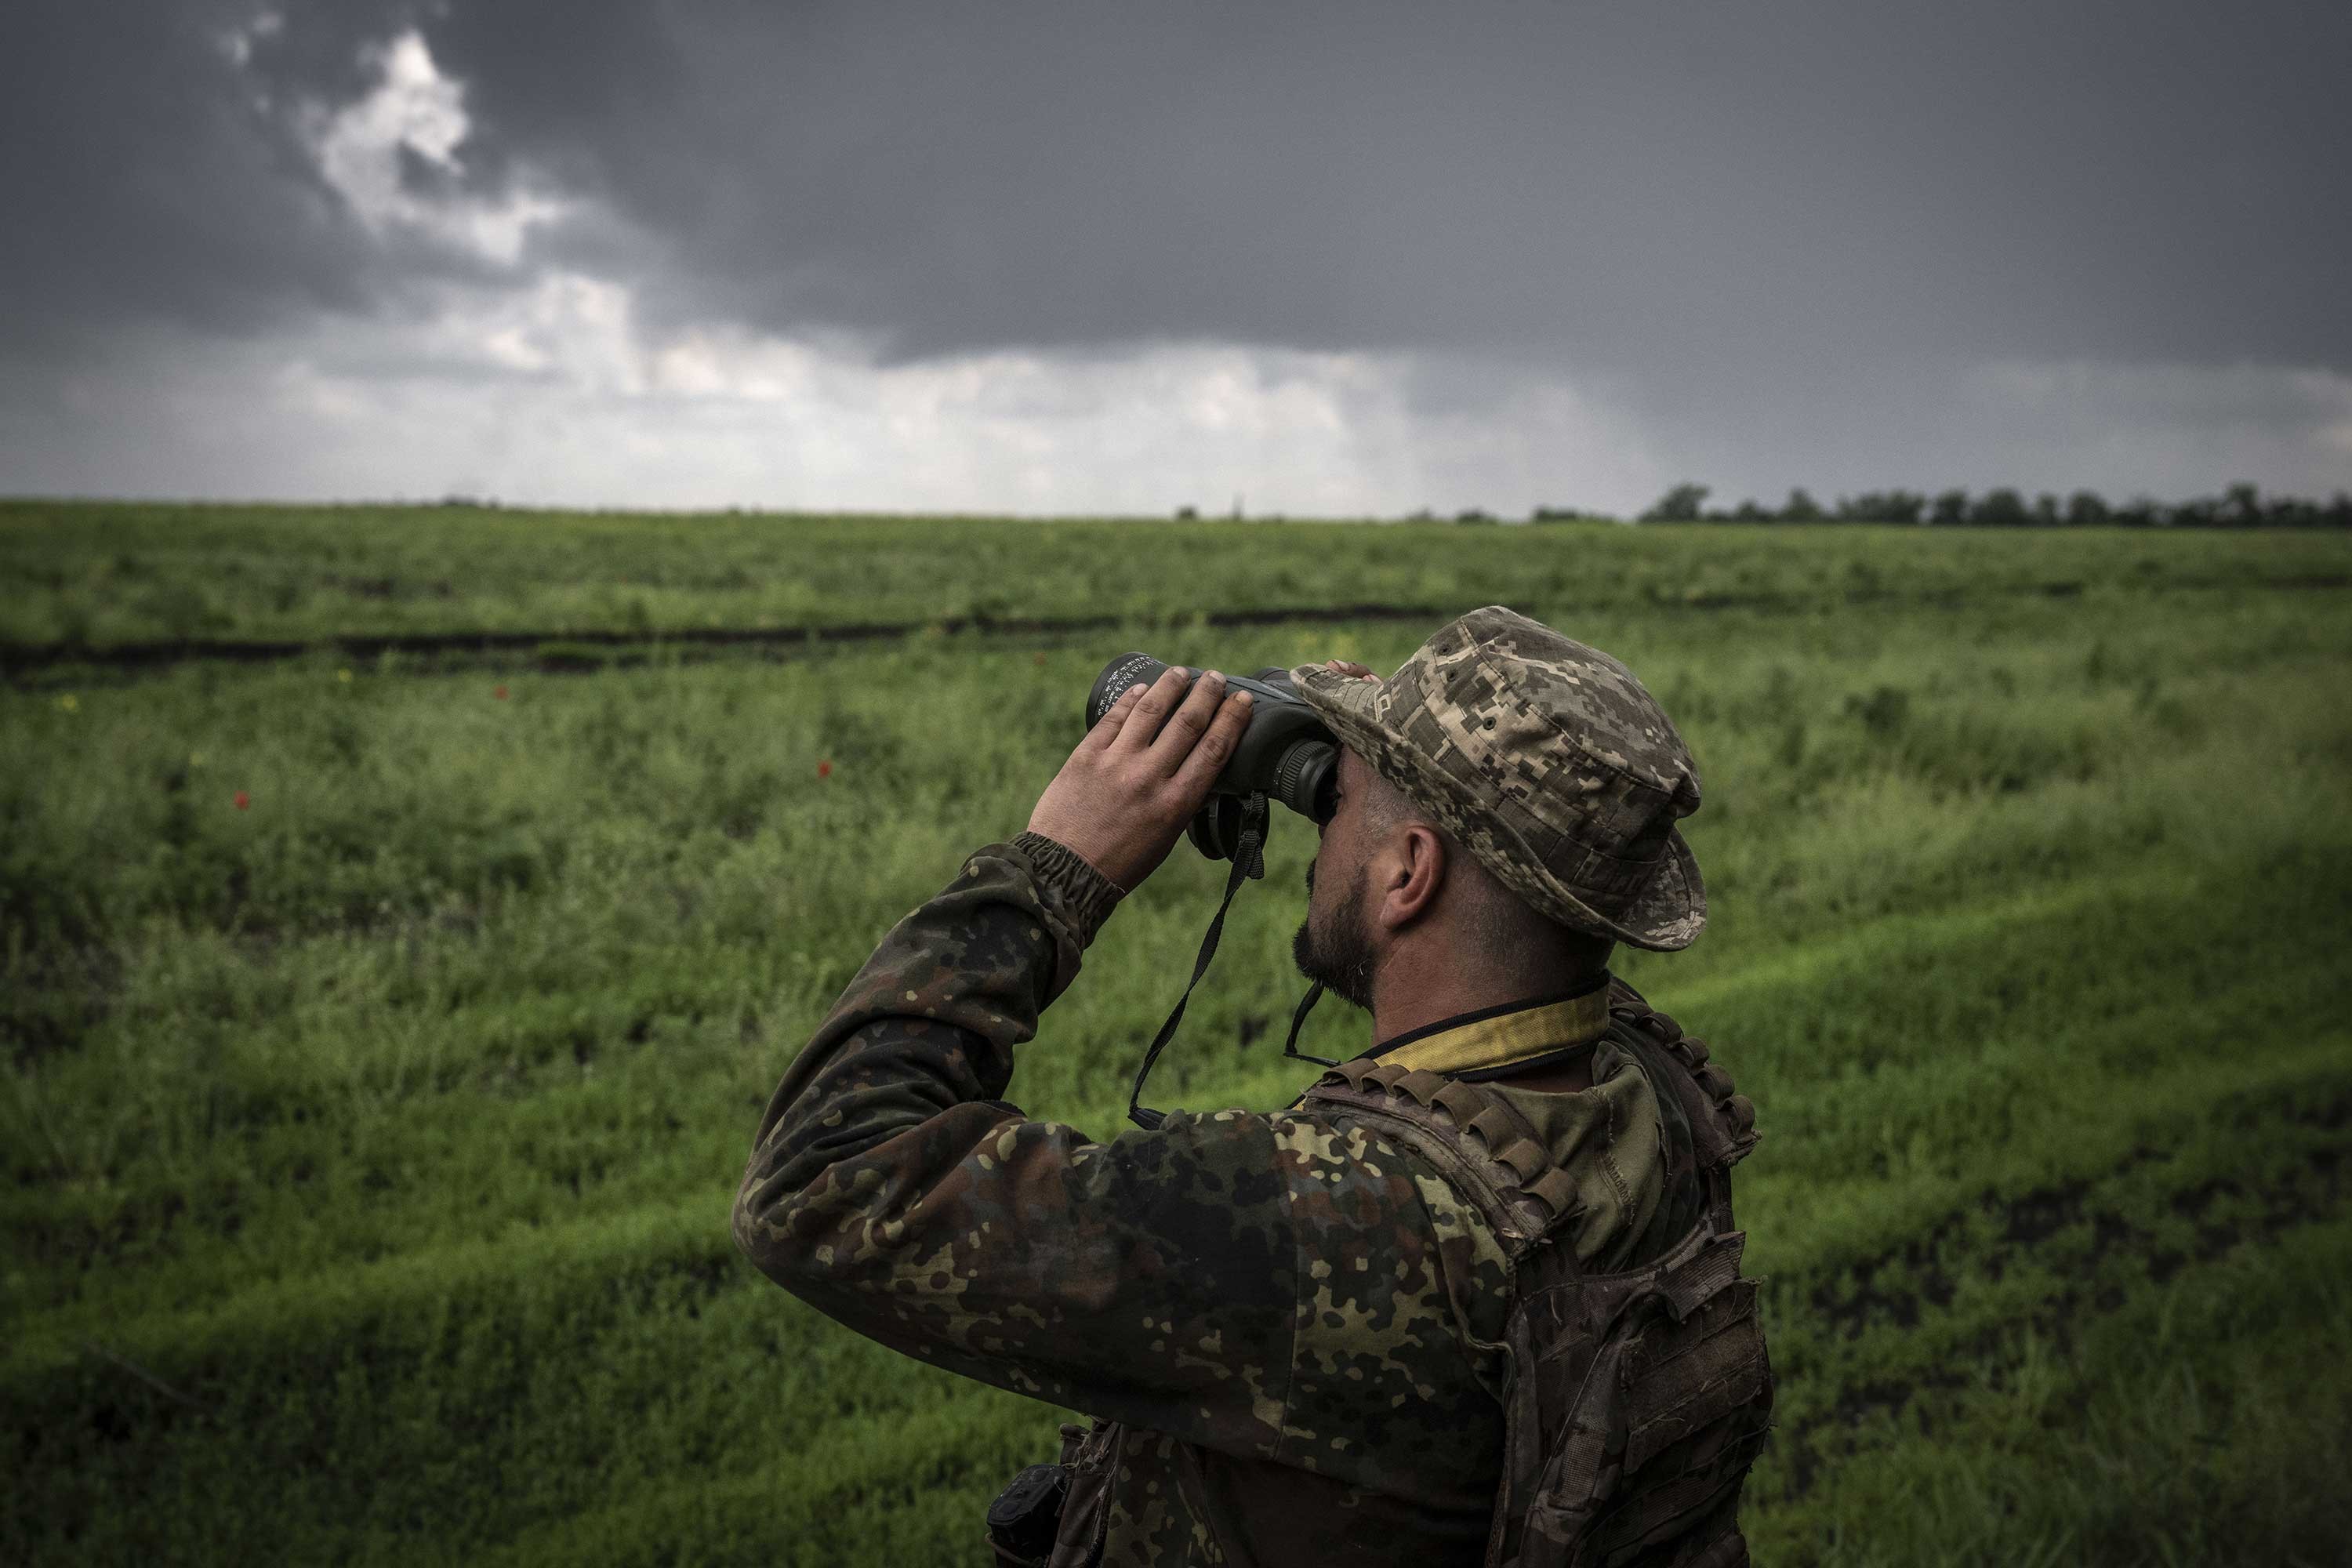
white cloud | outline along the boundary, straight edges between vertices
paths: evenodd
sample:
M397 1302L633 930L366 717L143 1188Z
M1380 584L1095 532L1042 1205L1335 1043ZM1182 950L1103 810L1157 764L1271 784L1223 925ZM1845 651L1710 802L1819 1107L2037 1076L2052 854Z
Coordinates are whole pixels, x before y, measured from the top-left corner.
M1538 501L1628 500L1647 494L1657 476L1630 428L1566 384L1455 366L1447 377L1481 385L1478 401L1433 412L1415 405L1431 363L1407 356L1294 352L1238 345L1143 345L1080 356L1011 351L913 363L880 363L853 343L709 329L644 342L625 289L598 278L558 272L516 291L447 285L409 320L325 321L270 341L124 344L118 358L82 364L62 402L28 384L0 384L0 447L20 455L10 489L52 492L278 497L494 495L509 501L590 506L853 508L1165 515L1181 503L1221 514L1240 497L1251 515L1396 515L1420 505L1522 511Z
M413 298L406 316L324 317L264 340L131 338L65 372L0 368L0 443L10 492L276 498L494 496L514 503L659 508L746 507L1165 515L1181 504L1221 514L1240 498L1250 514L1396 516L1424 505L1445 514L1474 504L1510 516L1547 503L1633 512L1685 475L1717 480L1722 502L1803 482L1822 497L1889 483L2189 496L2244 478L2270 490L2318 496L2352 486L2352 377L2302 368L2001 363L1919 382L1839 445L1772 440L1772 406L1717 413L1711 435L1727 447L1770 448L1789 477L1691 460L1703 448L1634 391L1528 367L1427 355L1305 352L1238 344L1144 344L1086 353L1004 351L908 363L881 363L854 341L709 327L649 336L625 285L581 272L549 272L509 288L446 282Z
M370 94L338 110L310 104L302 118L307 141L323 175L370 232L380 237L400 227L419 232L454 249L509 266L518 261L529 229L563 216L568 204L546 195L520 188L492 199L463 192L458 184L466 171L459 153L470 129L463 87L441 75L422 37L412 28L362 57L380 71L382 79ZM419 195L403 179L401 162L404 149L448 178L446 192ZM242 61L250 46L239 37L235 57Z

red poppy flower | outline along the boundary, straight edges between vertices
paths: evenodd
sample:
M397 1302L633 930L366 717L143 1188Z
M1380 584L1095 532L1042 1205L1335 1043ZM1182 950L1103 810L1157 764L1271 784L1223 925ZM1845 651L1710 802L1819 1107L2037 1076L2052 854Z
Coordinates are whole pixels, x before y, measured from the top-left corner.
M503 701L507 700L509 695L508 688L501 684L495 687L493 695L496 700Z
M821 760L817 767L817 774L820 779L828 778L832 771L832 764L829 760Z
M242 811L249 809L250 802L248 792L240 790L236 792L233 802L236 809Z

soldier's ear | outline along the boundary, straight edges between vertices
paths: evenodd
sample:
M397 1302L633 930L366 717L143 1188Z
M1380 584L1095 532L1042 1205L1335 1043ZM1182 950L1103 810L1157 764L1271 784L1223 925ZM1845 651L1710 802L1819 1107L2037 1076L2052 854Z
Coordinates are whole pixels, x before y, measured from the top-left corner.
M1405 823L1394 837L1378 889L1380 898L1374 919L1384 930L1402 930L1426 917L1433 908L1448 875L1447 847L1441 833L1430 824L1417 820Z

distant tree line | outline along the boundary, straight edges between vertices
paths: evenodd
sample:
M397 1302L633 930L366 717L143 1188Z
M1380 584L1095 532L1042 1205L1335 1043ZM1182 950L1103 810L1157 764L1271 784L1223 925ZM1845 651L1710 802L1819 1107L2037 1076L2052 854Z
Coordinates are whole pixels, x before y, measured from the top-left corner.
M1640 522L1848 522L1958 527L2021 527L2352 528L2352 496L2340 491L2326 503L2290 496L2263 496L2253 484L2232 484L2220 496L2169 503L2144 498L2116 505L2087 489L2064 497L2044 491L2030 500L2015 489L1999 488L1974 495L1960 489L1932 495L1899 489L1864 492L1824 506L1802 489L1795 489L1777 510L1748 500L1729 510L1706 508L1709 487L1687 483L1676 485L1637 518ZM1539 507L1533 521L1571 521L1575 512Z

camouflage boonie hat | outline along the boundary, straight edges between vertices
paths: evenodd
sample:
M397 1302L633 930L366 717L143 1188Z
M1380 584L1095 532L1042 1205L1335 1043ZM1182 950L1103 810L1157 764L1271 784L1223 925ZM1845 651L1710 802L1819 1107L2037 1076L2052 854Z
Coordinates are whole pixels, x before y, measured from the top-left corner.
M1307 664L1289 671L1298 691L1344 744L1432 816L1502 882L1540 913L1572 928L1652 950L1677 951L1694 941L1706 922L1706 895L1695 859L1675 824L1701 804L1696 767L1665 712L1623 664L1501 605L1472 611L1437 633L1390 679L1379 682Z

